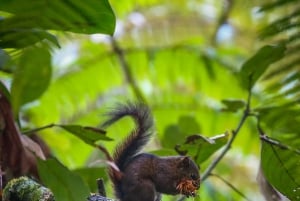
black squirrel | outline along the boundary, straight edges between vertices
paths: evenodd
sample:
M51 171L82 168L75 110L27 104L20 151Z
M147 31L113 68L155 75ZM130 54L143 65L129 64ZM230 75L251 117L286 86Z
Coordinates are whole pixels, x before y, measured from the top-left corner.
M187 196L195 196L194 192L184 192L178 187L183 180L190 180L194 189L199 189L200 185L200 179L199 170L196 164L187 156L177 156L159 157L152 154L144 153L139 153L144 146L146 145L154 131L154 122L149 108L144 103L131 103L129 102L125 104L120 104L108 113L109 119L102 124L102 127L106 127L126 116L132 117L135 121L136 127L127 138L116 147L112 160L117 167L111 165L109 169L109 176L113 183L116 197L122 201L159 201L161 198L161 193L170 195L183 194Z

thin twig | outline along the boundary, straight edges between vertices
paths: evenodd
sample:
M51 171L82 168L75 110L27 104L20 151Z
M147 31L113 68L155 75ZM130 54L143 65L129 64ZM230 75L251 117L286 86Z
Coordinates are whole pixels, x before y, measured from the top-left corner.
M252 201L248 198L247 197L246 195L245 195L232 184L228 181L222 177L216 174L210 174L210 176L213 176L219 179L225 183L227 185L234 191L237 193L246 200L248 201Z
M45 129L50 128L57 126L57 125L53 123L42 127L41 127L30 130L24 131L22 131L22 134L29 135L34 133Z
M242 117L236 129L232 131L232 136L225 146L225 147L218 157L212 162L203 174L202 178L202 182L203 181L210 175L212 171L226 154L229 150L236 137L244 123L248 116L249 116L250 110L251 95L252 95L251 91L251 87L249 87L248 94L247 104Z
M125 77L128 83L129 83L137 97L140 101L145 102L145 99L134 78L131 71L130 66L126 60L124 53L124 52L119 45L116 40L112 37L111 38L111 43L113 50L117 57L120 63L120 65L125 75Z

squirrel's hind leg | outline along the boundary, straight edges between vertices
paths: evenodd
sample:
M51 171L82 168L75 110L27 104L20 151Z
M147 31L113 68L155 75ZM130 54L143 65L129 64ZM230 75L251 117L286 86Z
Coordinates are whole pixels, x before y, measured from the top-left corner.
M160 201L160 197L162 197L156 192L154 184L149 180L140 180L140 182L138 183L127 185L123 185L124 190L124 194L126 192L124 195L123 199L120 200L125 201Z

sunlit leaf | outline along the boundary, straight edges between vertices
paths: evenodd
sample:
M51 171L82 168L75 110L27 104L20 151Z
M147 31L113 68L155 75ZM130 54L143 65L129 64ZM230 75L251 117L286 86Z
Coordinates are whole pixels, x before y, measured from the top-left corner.
M245 107L246 104L245 101L241 100L229 99L225 99L221 101L223 102L222 103L226 106L222 111L235 112Z
M203 162L208 159L211 155L227 143L228 139L228 134L226 133L224 134L223 134L208 138L201 135L192 135L187 137L185 143L177 146L176 149L177 152L182 155L186 155L187 154L193 157L197 164L199 164Z
M86 127L78 125L57 125L69 132L73 134L78 137L85 142L92 145L96 142L100 140L108 141L112 140L112 139L106 136L104 131L100 129L91 127Z
M87 186L83 181L82 178L72 172L65 167L55 159L49 159L44 161L39 159L38 164L38 169L39 175L42 181L45 185L51 189L54 194L56 201L81 201L86 200L89 194L89 190Z
M240 74L241 80L243 87L247 88L248 89L253 87L255 83L267 69L269 65L279 60L284 57L286 48L283 44L280 44L276 45L267 45L258 50L255 55L254 55L243 64L241 68Z
M12 98L12 102L15 114L17 113L20 107L24 104L34 100L40 97L44 92L47 88L50 82L51 76L51 56L48 50L44 48L30 48L25 50L20 59L17 68L14 72L13 81L11 90Z
M291 200L299 200L300 198L300 152L292 150L288 147L283 145L276 141L270 142L263 140L262 143L261 157L261 161L263 172L265 176L270 183L272 185L279 191L286 196Z

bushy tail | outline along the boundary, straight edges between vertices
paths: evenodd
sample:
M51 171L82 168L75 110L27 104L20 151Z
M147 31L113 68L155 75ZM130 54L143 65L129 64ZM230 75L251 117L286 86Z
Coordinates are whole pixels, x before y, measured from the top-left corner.
M102 127L106 127L112 124L122 118L126 116L130 116L135 120L136 127L130 134L126 139L117 146L113 156L114 163L117 165L121 172L124 170L125 164L143 148L149 140L150 137L153 131L154 124L152 115L149 108L145 104L139 103L131 103L129 102L125 104L120 104L116 106L113 110L108 113L109 119L102 124ZM121 197L120 180L114 175L114 170L110 169L110 178L114 184L116 193L119 198Z

